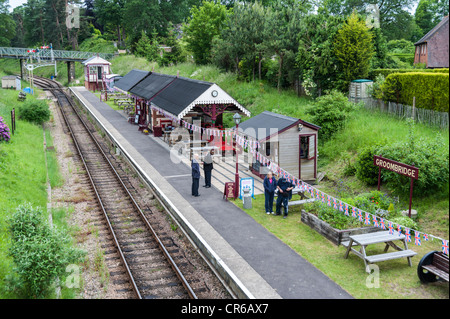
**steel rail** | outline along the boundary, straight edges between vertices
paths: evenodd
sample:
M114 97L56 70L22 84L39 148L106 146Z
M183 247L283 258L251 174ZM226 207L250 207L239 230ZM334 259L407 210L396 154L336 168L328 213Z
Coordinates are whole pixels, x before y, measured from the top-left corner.
M197 297L184 276L169 253L151 225L127 187L124 183L119 174L106 155L96 139L90 131L71 100L63 90L60 84L56 82L43 78L38 78L38 81L43 81L48 83L55 84L59 87L52 89L52 94L55 95L53 91L60 91L69 103L103 157L107 162L114 173L114 175L121 185L123 189L127 194L136 210L157 243L167 260L168 260L171 267L192 299L197 299ZM75 142L78 151L82 159L87 172L105 216L108 222L108 225L113 235L115 243L120 253L122 259L126 267L136 293L140 299L142 298L124 256L117 239L102 202L93 181L86 163L77 142ZM76 140L64 112L62 111L64 119L68 126L74 141Z

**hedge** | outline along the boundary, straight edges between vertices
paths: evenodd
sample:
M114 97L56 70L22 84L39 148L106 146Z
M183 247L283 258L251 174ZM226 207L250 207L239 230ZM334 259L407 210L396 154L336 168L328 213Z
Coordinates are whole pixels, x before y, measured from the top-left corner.
M385 100L412 106L413 104L413 99L415 96L415 107L428 109L440 112L449 112L449 74L442 73L410 72L408 73L395 73L388 75L381 89Z
M449 69L447 68L439 68L437 69L374 69L369 72L369 79L374 80L375 80L376 76L380 74L382 74L385 78L389 75L393 73L402 73L419 72L423 72L430 73L428 72L435 73L449 73Z

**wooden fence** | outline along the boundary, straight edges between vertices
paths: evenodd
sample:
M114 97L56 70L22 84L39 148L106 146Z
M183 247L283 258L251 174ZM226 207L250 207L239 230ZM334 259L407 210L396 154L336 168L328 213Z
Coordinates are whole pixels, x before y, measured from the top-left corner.
M393 102L384 102L384 101L371 98L362 99L366 109L377 110L394 115L400 118L412 118L414 115L414 120L417 122L432 126L436 126L442 129L449 129L449 112L439 112L427 109L419 108L401 104Z

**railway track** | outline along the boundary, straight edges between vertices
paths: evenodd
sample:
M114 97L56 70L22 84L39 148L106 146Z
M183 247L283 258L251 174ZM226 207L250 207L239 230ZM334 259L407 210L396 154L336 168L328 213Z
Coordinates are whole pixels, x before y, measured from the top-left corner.
M136 297L140 299L165 298L188 298L197 299L195 292L182 273L171 255L170 247L166 247L158 236L144 213L141 209L130 191L96 139L78 112L71 99L58 83L44 78L36 78L35 83L44 89L51 91L57 100L62 114L87 173L91 185L120 258Z

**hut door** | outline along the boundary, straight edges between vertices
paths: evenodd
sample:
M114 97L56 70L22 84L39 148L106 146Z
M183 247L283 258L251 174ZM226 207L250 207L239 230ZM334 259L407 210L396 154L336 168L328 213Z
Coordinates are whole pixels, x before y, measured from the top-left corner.
M299 155L299 177L304 180L312 180L316 178L317 156L317 136L314 134L306 134L304 135L299 135L300 154Z
M102 68L103 67L99 66L97 67L98 79L99 80L103 79L102 78Z

